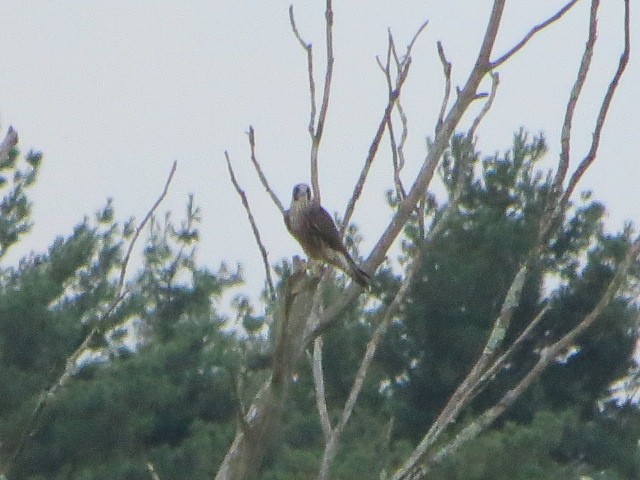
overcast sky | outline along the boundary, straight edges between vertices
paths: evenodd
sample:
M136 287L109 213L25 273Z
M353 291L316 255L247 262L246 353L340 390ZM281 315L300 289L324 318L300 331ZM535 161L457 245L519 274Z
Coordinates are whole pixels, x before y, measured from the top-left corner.
M307 131L309 105L305 55L290 31L287 1L132 1L8 0L2 10L0 88L1 136L10 124L19 131L22 150L37 149L46 154L40 178L32 193L35 225L29 237L10 253L7 263L32 250L44 251L56 235L68 234L73 226L113 197L118 217L141 219L160 193L174 159L179 165L169 196L159 211L172 210L177 221L192 191L204 214L199 261L215 268L221 261L244 263L250 292L257 293L265 276L246 216L226 173L223 152L228 149L258 222L272 262L302 252L287 233L280 216L259 183L248 159L247 126L255 127L259 160L275 191L288 206L292 185L308 181L309 137ZM403 50L423 20L431 22L415 47L412 69L402 98L409 117L406 178L408 183L424 158L425 135L431 135L442 96L443 79L435 45L440 40L453 67L452 82L462 86L475 59L492 2L488 0L439 1L335 0L335 67L330 108L320 156L320 179L326 209L343 213L386 101L386 87L374 57L385 53L388 27ZM486 155L509 147L513 133L522 126L533 133L544 132L550 143L549 162L557 159L560 127L586 37L590 1L583 0L568 15L535 38L524 50L499 69L501 82L493 108L477 132L479 147ZM640 221L638 108L640 104L640 70L634 54L610 110L597 161L582 183L608 206L610 229L619 230L625 220ZM622 0L601 1L599 38L588 83L576 113L572 150L575 165L588 150L594 117L622 49ZM391 186L388 149L378 159L354 219L364 234L363 252L368 253L391 213L384 205L384 192ZM494 58L515 43L532 27L556 11L565 1L508 1ZM302 36L314 44L318 75L323 75L324 1L299 0L293 6ZM632 40L640 35L640 22L632 14Z

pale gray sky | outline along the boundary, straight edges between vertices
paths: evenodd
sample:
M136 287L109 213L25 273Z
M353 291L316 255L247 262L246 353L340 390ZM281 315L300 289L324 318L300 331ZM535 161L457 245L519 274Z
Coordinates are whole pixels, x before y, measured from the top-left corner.
M133 1L9 0L4 4L0 44L4 45L0 73L0 119L3 135L10 124L19 131L22 149L42 149L46 160L33 194L35 227L27 239L13 251L8 262L31 250L43 251L56 235L69 233L73 225L114 197L118 218L142 218L160 192L173 161L178 159L178 171L163 210L172 209L177 220L191 191L204 214L199 260L214 267L221 261L244 263L250 292L258 292L265 274L244 211L227 175L222 151L229 150L239 179L251 202L272 261L300 252L259 183L249 162L246 130L251 123L256 131L259 158L273 188L287 205L293 184L308 180L308 92L305 55L290 31L287 1ZM440 39L453 66L453 82L463 84L477 51L492 1L335 0L335 69L330 109L320 156L320 170L324 204L329 211L343 211L386 101L386 86L374 58L385 53L388 26L402 50L424 19L431 21L414 49L414 63L402 98L409 117L406 181L422 162L425 136L432 133L443 90L443 78L434 43ZM499 69L501 81L495 105L478 131L480 149L486 154L509 147L513 133L522 125L532 133L544 131L550 143L549 161L556 159L564 109L586 38L589 2L582 0L572 12L533 40L523 51ZM607 204L611 229L619 229L625 220L640 221L638 108L640 104L639 69L634 54L612 105L597 161L582 183ZM587 150L596 111L622 49L622 0L607 0L601 3L599 40L585 93L577 110L573 146L574 164ZM384 204L384 192L389 186L389 154L383 148L364 193L364 208L357 208L354 218L364 234L363 251L369 250L391 214ZM557 10L565 1L508 1L495 55L504 52L533 26ZM314 43L319 85L323 74L324 1L301 0L293 4L302 37ZM640 22L633 20L632 40L640 35Z

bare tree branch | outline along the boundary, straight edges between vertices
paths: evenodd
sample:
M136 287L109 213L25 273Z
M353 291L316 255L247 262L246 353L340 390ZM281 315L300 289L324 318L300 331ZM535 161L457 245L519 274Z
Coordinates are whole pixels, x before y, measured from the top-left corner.
M449 100L451 88L451 73L452 65L446 58L442 44L439 40L437 43L437 49L440 60L443 67L443 72L445 79L445 90L440 110L436 124L435 132L438 133L443 123L446 110Z
M566 188L561 188L569 166L570 126L580 89L586 75L588 68L583 65L590 61L597 34L597 20L594 15L598 7L599 1L593 0L591 7L589 35L576 81L569 100L561 137L561 151L558 163L558 170L554 179L552 197L545 213L541 221L542 227L539 234L543 240L552 234L555 226L562 218L568 205L569 200L582 176L595 159L602 131L610 105L629 60L630 50L630 0L625 0L624 21L624 48L619 60L617 69L607 89L598 114L590 148L587 154L573 173ZM560 197L559 201L554 202L553 197Z
M401 201L390 222L362 266L367 271L373 271L384 260L386 253L395 240L430 183L438 162L462 116L472 102L477 99L477 89L482 79L491 69L492 65L489 59L492 52L505 3L505 0L494 0L493 5L482 43L474 66L463 88L459 89L459 93L454 103L445 117L436 135L432 146L405 199ZM310 340L327 328L336 320L337 316L358 294L359 290L351 285L336 302L326 309L317 327L310 332ZM370 152L345 215L345 224L348 224L353 207L362 189L362 184L374 155L377 150L386 122L386 117L391 113L392 105L388 105L370 148Z
M34 436L39 426L39 422L43 412L50 400L54 398L58 391L66 385L76 370L78 359L104 330L104 322L123 299L126 294L123 290L126 272L132 251L139 237L141 231L152 217L155 211L165 197L177 167L177 161L174 162L162 192L137 228L129 243L127 251L122 263L114 297L109 306L75 351L67 357L63 373L46 391L41 394L28 422L23 435L10 460L4 467L7 477L11 478L11 471L22 454L30 438Z
M393 163L394 173L394 181L396 188L398 198L403 199L406 194L400 175L400 173L404 167L405 163L404 148L408 135L408 119L402 106L400 98L400 94L398 94L395 104L400 120L402 128L402 132L400 137L400 141L396 143L391 117L389 118L388 123L389 135L392 140ZM390 39L390 44L392 48L396 70L396 76L398 77L402 74L403 64L398 58L392 37ZM410 55L411 49L417 39L417 35L427 26L426 21L414 37L407 50L405 58ZM389 81L389 89L391 92L391 85Z
M389 134L395 190L398 198L403 199L405 195L404 188L401 181L400 172L404 165L404 158L403 149L408 133L407 124L408 120L401 105L399 95L397 96L395 103L403 128L400 143L396 141L392 118L390 114L387 118L386 125ZM393 97L394 84L391 75L391 61L392 57L396 67L396 75L398 78L402 75L403 64L398 56L390 29L388 30L388 45L385 65L383 65L378 56L376 60L385 77L387 85L389 100Z
M293 10L293 5L290 5L289 10L289 16L292 29L294 35L302 47L305 51L307 55L308 76L310 96L310 103L311 107L310 112L310 120L308 126L309 133L313 139L315 135L316 108L315 91L315 83L313 71L313 59L312 44L303 40L296 25Z
M497 90L499 83L499 75L497 72L493 72L489 75L491 75L492 83L491 91L486 101L481 110L477 116L474 120L470 128L467 133L467 137L469 141L472 141L475 135L475 132L477 128L486 114L490 109L495 98Z
M318 480L327 480L329 476L329 470L337 452L337 447L344 429L350 418L363 386L370 365L381 340L384 336L390 323L400 310L422 266L423 246L418 244L398 291L389 305L384 311L380 320L371 338L367 344L365 352L338 423L330 432L329 438L325 435L325 449L319 473ZM458 183L449 203L440 217L429 233L429 238L424 238L425 243L431 241L443 231L453 213L457 210L462 193L463 183ZM316 374L314 370L314 379Z
M365 270L377 267L383 260L388 250L397 237L419 200L426 190L433 176L438 162L463 114L471 102L475 100L478 86L481 80L489 72L489 59L495 40L504 5L504 0L495 0L482 44L474 67L467 81L445 119L435 138L433 146L428 153L418 174L406 197L399 205L391 221L379 239L372 252L364 263Z
M507 52L491 63L491 68L493 69L504 63L506 61L526 45L533 36L551 24L557 21L575 5L580 0L571 0L555 14L543 22L533 27L525 36L525 37Z
M247 214L251 227L263 261L270 299L274 300L276 296L271 274L271 269L269 264L267 251L261 239L260 233L251 210L247 197L244 191L238 183L233 170L228 152L226 150L224 153L231 181L241 199L243 205Z
M325 30L326 44L326 68L323 92L323 96L314 137L318 146L323 133L329 102L334 61L333 48L333 19L332 0L326 0L326 9L325 14L326 26ZM316 156L312 158L312 179L317 180L317 150L315 151Z
M407 469L418 461L430 448L435 442L439 436L455 419L462 408L466 405L479 380L485 372L488 364L503 341L514 311L517 308L528 269L527 262L520 269L512 282L501 309L486 343L482 353L470 371L451 396L443 409L428 431L405 464L403 469Z
M617 69L608 87L598 114L590 148L587 154L575 171L571 177L562 199L561 204L566 205L576 186L583 175L595 159L599 145L602 132L609 108L621 78L629 61L630 51L630 0L625 0L624 5L624 50L620 57Z
M599 4L598 0L592 2L591 6L589 26L589 33L576 79L571 91L566 110L561 132L561 150L558 165L558 169L554 181L554 191L559 192L562 188L570 160L570 148L572 127L572 123L576 106L583 88L590 66L597 35L597 13Z
M361 290L351 285L326 309L321 308L317 277L303 277L317 282L305 290L305 303L302 315L295 315L295 330L302 328L302 335L293 335L290 323L294 317L288 314L295 302L284 295L283 305L284 318L278 324L279 333L276 342L274 367L271 380L264 385L249 410L246 421L251 425L249 433L239 432L218 474L218 478L245 478L245 472L255 471L256 456L252 450L258 438L265 439L268 417L272 422L277 414L277 405L282 405L284 386L287 382L289 372L299 353L310 346L322 332L333 324L345 307L356 298ZM384 259L388 251L424 197L439 161L461 119L472 102L487 95L477 93L479 85L491 70L505 61L518 51L540 30L560 18L576 2L571 2L557 14L532 30L523 40L495 62L490 62L506 0L494 0L490 16L476 61L466 81L450 107L448 99L450 92L450 66L440 45L439 52L445 73L445 96L436 127L436 135L411 186L363 266L368 271L373 271ZM513 280L483 352L476 363L469 382L463 385L458 396L459 403L453 403L450 412L455 415L461 405L476 391L477 381L499 364L502 357L491 363L503 341L515 309L519 304L521 293L531 260L527 260ZM391 117L411 63L411 49L426 23L417 32L407 49L407 55L399 58L391 36L387 53L387 69L383 68L386 76L392 60L396 63L397 71L394 88L390 88L387 103L344 216L343 233L350 220L386 128L393 134ZM381 320L364 357L359 371L338 423L332 430L327 414L321 413L325 438L330 430L319 478L328 473L341 432L351 415L357 398L362 387L368 366L385 327ZM321 108L322 125L315 123L316 113L311 46L303 41L297 29L290 8L290 18L294 34L307 53L312 110L309 130L312 137L312 182L317 181L317 150L327 108ZM333 22L331 2L327 1L326 17L327 51L328 61L322 105L328 104L331 65L333 61L331 31ZM419 445L405 465L405 473L422 465L430 450ZM498 83L498 76L493 76L492 93L471 128L471 136L491 105ZM328 411L323 393L319 393L319 411ZM314 370L321 373L321 361L314 361ZM391 148L397 152L399 147L394 136ZM430 234L439 230L441 223L437 221ZM237 468L244 469L240 475L230 475ZM314 184L314 193L319 199L319 188ZM426 439L431 447L434 437L430 436ZM393 315L393 310L389 309L382 315ZM400 288L409 288L409 281ZM438 433L443 430L438 427L434 432ZM397 164L400 171L400 160L398 156ZM409 265L418 269L417 263ZM323 386L323 382L317 381L317 385Z
M326 67L322 100L317 120L316 115L315 83L313 71L313 56L311 44L306 42L302 39L295 23L292 5L289 9L290 21L294 34L307 54L308 73L311 102L311 107L310 120L308 129L312 140L310 160L310 174L314 197L321 202L321 194L319 185L318 164L318 158L319 148L326 120L330 96L334 60L333 49L333 19L332 0L326 0L325 20L326 20L325 34L326 46Z
M401 164L399 160L399 148L395 138L395 134L391 118L387 118L387 129L389 134L390 146L392 158L393 177L396 195L400 200L404 198L406 194L402 182L400 175L401 168Z
M131 240L123 261L123 265L120 274L117 290L117 295L120 296L123 288L128 264L135 244L141 232L153 215L157 208L164 199L168 191L169 186L175 173L177 166L177 161L174 161L170 172L162 192L137 228Z
M333 26L333 19L332 0L326 0L326 9L325 14L326 26L325 30L326 44L326 68L322 102L317 120L315 132L312 136L312 144L310 164L311 169L310 173L313 191L316 199L321 200L318 169L318 156L320 143L324 128L329 102L334 60L333 51L333 36L332 32Z
M371 166L377 152L386 127L388 123L396 101L400 94L403 85L408 75L411 63L411 50L420 33L427 27L429 21L425 21L419 28L413 38L402 61L402 67L396 81L396 86L389 95L389 98L380 122L371 144L358 180L355 185L354 190L346 208L341 229L342 235L347 227L353 214L356 204L361 194Z
M476 98L476 93L479 83L489 70L489 57L494 44L505 0L495 0L482 44L475 65L470 74L468 79L442 124L415 180L405 199L401 201L390 222L362 266L365 271L373 271L384 259L388 250L395 240L426 190L434 174L438 161L449 143L451 136L467 108ZM308 333L308 342L323 331L331 326L343 309L355 299L360 291L352 284L335 303L326 309L318 325ZM387 117L391 112L393 105L388 104L373 141L364 167L345 214L345 224L347 224L353 211L354 206L361 192L368 170L379 145L385 126ZM427 27L425 22L419 31ZM405 61L409 66L410 56Z
M380 342L387 330L388 326L401 307L422 264L420 250L418 250L409 267L404 280L390 305L386 308L380 321L367 345L365 353L357 372L339 421L331 431L326 444L317 480L328 480L330 468L337 453L338 444L345 427L350 418L364 383L370 365Z
M578 336L591 326L599 317L618 291L631 265L637 258L640 253L640 236L632 242L625 258L618 267L614 276L607 289L591 312L575 327L556 342L541 352L540 358L534 367L519 381L517 385L506 393L497 404L487 410L479 417L464 428L455 438L452 442L428 458L423 458L410 470L405 471L401 476L394 477L402 480L424 478L430 468L453 454L461 446L477 436L497 419L506 409L510 407L533 382L537 380L550 364L572 344Z
M484 386L505 364L519 346L530 334L533 330L542 320L551 308L551 304L547 303L540 312L539 312L507 350L498 358L494 362L477 381L475 386L473 386L473 391L469 398L475 398Z
M447 405L430 430L401 469L395 474L394 479L422 478L424 474L424 463L430 449L439 435L453 419L464 405L478 393L478 389L510 353L511 348L487 370L488 362L503 339L513 311L518 303L529 261L534 261L545 247L544 238L552 233L553 217L547 222L541 222L539 240L530 253L529 259L522 267L514 279L500 314L490 335L481 357L450 399ZM546 367L551 359L536 365L519 386L507 393L502 404L490 410L458 435L455 440L441 451L448 454L458 446L478 434L512 403L519 395ZM578 95L587 70L596 33L596 16L598 0L593 0L591 12L589 37L581 65L578 81L572 92L572 97ZM603 123L611 98L624 69L628 58L628 38L625 34L625 50L621 57L618 69L610 85L598 118L598 124ZM593 322L615 293L619 285L619 281L614 281L607 292L601 299L598 307L577 327L580 332L588 327ZM556 220L560 220L570 193L569 186L561 198L555 197L555 207L550 210L555 213ZM580 170L583 165L585 170L593 160L597 149L593 148L593 157L588 161L583 161L572 177L577 181L584 172ZM554 352L559 352L568 345L579 332L572 336L566 335L563 343L554 344ZM640 248L640 240L636 239L629 254L635 259ZM512 346L513 349L538 321L538 316ZM628 1L625 5L625 28L628 24ZM570 134L570 120L562 126L568 129L567 138ZM627 272L628 265L618 271L619 276ZM574 105L568 108L570 119L573 114ZM542 368L536 374L532 375L537 368ZM568 163L568 149L565 158ZM558 354L554 353L552 359Z
M303 342L306 324L313 311L313 301L318 285L318 278L305 275L302 270L297 270L285 282L275 313L275 324L277 328L274 352L274 359L271 377L261 387L246 415L246 430L238 429L235 438L224 459L216 475L216 480L238 480L256 477L258 471L274 430L280 420L285 404L291 376L305 350Z
M255 135L254 130L251 125L248 132L251 154L251 160L263 186L282 215L284 215L285 209L281 202L277 196L271 188L268 182L256 157L255 148Z
M404 168L405 162L404 148L408 135L408 118L401 103L399 97L396 102L396 106L401 123L402 127L402 131L400 139L397 146L398 162L398 174ZM404 188L399 178L398 177L398 182L404 193Z
M314 342L313 355L311 360L315 390L316 401L320 419L323 435L326 442L329 440L332 433L332 429L327 407L324 384L322 360L323 344L323 340L321 336L318 336Z
M415 33L407 47L404 58L400 61L403 63L407 61L411 54L414 45L424 30L428 25L429 21L425 20L421 26L417 29Z

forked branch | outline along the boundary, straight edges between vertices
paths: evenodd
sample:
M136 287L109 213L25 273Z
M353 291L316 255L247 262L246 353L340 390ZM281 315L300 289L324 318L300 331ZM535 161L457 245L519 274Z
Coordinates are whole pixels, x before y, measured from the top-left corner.
M558 20L574 6L579 0L571 0L557 12L546 20L535 26L525 35L521 41L520 41L508 51L497 59L491 62L491 68L493 69L499 66L505 62L525 46L537 33Z
M434 465L449 457L463 445L477 436L497 419L508 408L520 397L523 392L537 380L540 376L570 345L574 343L577 337L591 326L600 316L606 307L615 296L627 275L632 264L637 261L640 253L640 237L637 237L630 246L626 256L617 268L616 272L607 289L591 312L575 327L560 339L542 351L539 360L527 374L492 407L487 410L468 425L455 437L453 441L432 455L423 457L424 463L416 463L412 470L407 470L400 476L394 477L394 479L422 479Z
M390 324L402 307L422 267L422 245L416 245L414 255L411 259L403 280L391 303L382 312L376 328L366 347L365 353L362 359L340 417L336 425L332 430L329 422L323 386L321 399L317 397L319 411L325 435L325 448L318 477L318 480L324 480L329 478L329 470L337 452L339 442L343 432L351 416L364 384L370 366L379 345ZM441 233L458 207L462 192L462 183L458 183L451 197L451 200L429 233L429 237L422 240L428 242ZM317 396L322 384L321 349L314 349L314 380ZM317 337L314 345L318 345L318 341L323 337Z
M430 464L448 455L465 442L476 436L510 405L540 374L561 351L567 348L577 335L590 326L597 318L616 292L631 263L636 259L640 250L640 237L634 241L625 260L618 269L614 279L594 310L572 331L545 351L538 363L515 388L506 393L501 402L474 421L457 436L455 440L434 455L429 453L436 440L450 422L454 420L458 413L478 392L490 376L496 371L517 345L540 320L544 311L536 317L504 355L490 365L490 361L503 341L513 310L518 304L529 262L535 262L546 247L546 241L562 219L571 193L584 172L594 160L601 131L614 92L628 60L629 44L628 30L629 22L629 0L625 4L625 46L616 72L608 89L596 121L596 130L590 152L573 174L569 186L551 199L550 213L546 221L541 222L538 242L532 249L528 258L514 279L507 295L501 312L487 341L484 351L470 372L454 393L430 430L404 465L398 471L393 478L398 480L423 478ZM595 41L598 0L592 0L589 34L576 84L573 89L563 127L563 138L570 138L573 111L587 72ZM561 187L568 162L568 144L563 144L559 170L554 184Z
M597 118L590 148L587 154L573 173L565 190L562 200L562 205L566 205L576 186L588 168L596 158L602 132L612 100L617 89L620 80L624 72L629 61L630 51L630 0L624 0L624 49L620 57L616 71L608 87L602 102Z
M313 52L311 43L305 42L302 38L295 22L292 4L289 9L289 18L294 35L306 53L307 57L308 76L311 108L308 130L312 140L310 159L310 173L313 192L316 199L321 202L321 194L319 185L318 162L319 149L328 110L334 62L333 45L333 17L332 0L326 0L325 17L326 68L324 80L322 99L319 112L316 119L316 90L313 66Z
M411 54L412 49L419 36L429 24L426 20L418 29L407 47L405 56L400 61L398 65L398 74L396 79L395 86L389 93L388 100L370 146L359 177L357 181L345 211L341 232L343 235L351 219L357 202L361 194L373 161L378 151L380 143L386 127L389 124L392 112L404 84L407 78L412 61ZM393 38L389 34L390 50ZM384 72L389 66L382 67Z

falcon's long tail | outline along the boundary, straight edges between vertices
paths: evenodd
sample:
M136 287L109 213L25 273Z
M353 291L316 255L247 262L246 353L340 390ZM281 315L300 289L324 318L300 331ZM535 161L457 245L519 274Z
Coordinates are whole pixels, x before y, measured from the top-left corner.
M326 262L338 268L353 279L357 283L364 288L368 287L370 283L370 276L366 272L359 268L351 257L346 251L338 252L332 251L330 255L327 255L322 259Z
M348 273L351 278L363 288L367 288L370 284L371 279L369 275L364 271L356 265L352 258L348 255L347 260L350 267Z

